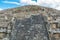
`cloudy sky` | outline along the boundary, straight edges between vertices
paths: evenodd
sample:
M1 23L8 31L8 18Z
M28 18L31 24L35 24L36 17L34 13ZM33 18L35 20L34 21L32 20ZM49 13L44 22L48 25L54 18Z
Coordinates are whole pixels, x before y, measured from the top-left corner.
M60 10L60 0L0 0L0 10L11 8L18 7L18 6L31 5L38 5L48 7L53 8L59 10Z

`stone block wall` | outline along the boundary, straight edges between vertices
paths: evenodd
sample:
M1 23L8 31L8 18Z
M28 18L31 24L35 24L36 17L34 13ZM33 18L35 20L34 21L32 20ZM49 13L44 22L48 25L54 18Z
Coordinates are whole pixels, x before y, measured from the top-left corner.
M14 26L11 37L11 40L49 40L48 33L46 25L47 25L45 20L43 16L41 15L31 15L31 17L29 18L27 18L20 20L16 18L15 21L14 25L12 26Z

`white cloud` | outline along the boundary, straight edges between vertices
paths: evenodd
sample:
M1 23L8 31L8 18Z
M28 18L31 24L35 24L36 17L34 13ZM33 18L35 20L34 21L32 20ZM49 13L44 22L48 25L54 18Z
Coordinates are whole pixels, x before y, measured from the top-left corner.
M38 3L34 1L28 0L20 0L20 3L24 4L22 3L26 4L33 5L38 5Z
M3 10L1 7L0 10Z
M20 5L20 3L16 2L4 1L3 2L3 3L7 3L12 4Z
M20 0L21 3L27 3L29 1L27 0Z
M54 8L59 10L60 8L60 0L37 0L37 2L30 0L20 0L20 4L19 2L15 2L5 1L2 2L5 3L14 4L18 5L22 4L20 5L28 5L26 4L31 5L41 5L42 6Z
M60 6L58 7L54 8L60 10Z
M60 8L60 0L37 0L37 2L31 0L20 0L20 3L22 3L22 4L29 4L29 5L42 5L47 7L51 7L51 8L59 9ZM45 4L47 4L45 5ZM57 6L57 5L59 5ZM59 6L59 7L58 6Z
M37 0L37 2L30 0L20 0L20 3L25 3L29 4L33 5L31 4L38 5L39 5L43 3L49 3L47 4L52 3L54 2L51 0Z

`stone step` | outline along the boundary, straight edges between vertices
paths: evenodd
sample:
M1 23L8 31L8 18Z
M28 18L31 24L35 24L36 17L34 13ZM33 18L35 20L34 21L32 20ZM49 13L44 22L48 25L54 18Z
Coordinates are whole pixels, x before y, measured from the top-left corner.
M7 24L9 23L5 22L0 22L0 27L7 27Z

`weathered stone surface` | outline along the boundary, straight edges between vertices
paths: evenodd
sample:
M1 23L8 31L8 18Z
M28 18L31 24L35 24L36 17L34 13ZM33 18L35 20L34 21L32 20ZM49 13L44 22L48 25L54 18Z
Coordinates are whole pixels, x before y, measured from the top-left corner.
M48 40L48 32L47 33L46 24L45 23L44 17L42 15L32 15L30 18L26 18L22 20L18 20L17 18L15 22L14 27L15 29L13 30L14 34L11 36L12 37L11 40ZM14 35L15 34L15 35Z
M43 7L34 5L30 5L28 6L24 6L11 9L7 9L7 10L0 11L0 28L4 31L3 29L7 29L5 30L7 31L2 33L6 35L4 36L3 40L7 39L5 40L9 39L7 40L49 40L48 30L50 29L50 24L48 24L51 23L47 20L50 16L53 17L49 20L53 19L51 20L56 20L57 17L59 19L57 19L60 23L59 18L60 20L60 11L58 11L55 9ZM55 40L55 38L53 37L49 37L52 39L50 40ZM48 28L48 29L47 30L47 28ZM0 31L0 33L1 33L1 32ZM53 36L53 35L52 34L52 36ZM48 23L47 23L47 22L48 22Z

